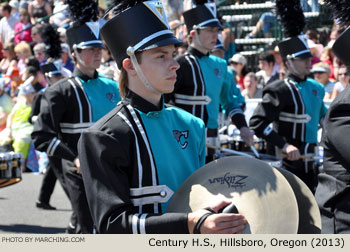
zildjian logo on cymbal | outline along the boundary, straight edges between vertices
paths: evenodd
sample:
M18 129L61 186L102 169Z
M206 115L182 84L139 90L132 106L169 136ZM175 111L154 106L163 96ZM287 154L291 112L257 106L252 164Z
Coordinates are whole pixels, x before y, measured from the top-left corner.
M229 188L234 188L239 187L241 188L245 186L246 185L245 181L248 176L238 175L230 175L230 173L228 172L222 177L220 177L209 179L209 183L211 184L218 183L222 184L226 183Z

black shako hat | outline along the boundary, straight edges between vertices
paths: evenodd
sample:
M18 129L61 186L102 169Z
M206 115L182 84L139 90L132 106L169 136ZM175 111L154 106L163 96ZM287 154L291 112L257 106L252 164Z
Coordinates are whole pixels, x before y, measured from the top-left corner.
M350 42L350 27L349 27L337 38L333 45L332 50L337 57L348 67L350 67L350 50L349 46Z
M325 0L325 6L332 9L333 14L333 18L337 19L339 23L343 26L350 26L350 0ZM348 67L350 67L350 50L349 46L350 40L350 28L347 28L336 40L333 45L332 50L337 57Z
M67 37L67 42L72 52L75 49L98 48L105 48L100 36L100 26L104 24L104 20L98 20L98 8L97 1L91 0L67 0L67 5L68 4L73 23L72 27L68 29L66 33Z
M123 10L103 25L101 29L101 34L103 38L114 58L120 70L122 66L122 61L137 52L174 44L175 45L181 45L183 42L177 39L169 28L168 22L161 1L143 1L137 3L133 6ZM116 36L119 32L120 36Z
M223 43L222 36L223 35L219 34L218 37L216 44L213 50L222 50L226 51L225 47Z
M55 60L57 61L50 62L41 66L41 70L45 76L50 77L58 75L62 75L61 68L62 70L62 62L59 60Z
M216 6L214 2L206 3L199 3L204 1L197 1L198 3L195 7L183 13L184 20L188 31L194 30L197 29L201 29L211 27L219 27L220 30L224 29L217 18L217 15Z
M302 58L306 58L313 57L310 51L308 44L308 40L307 35L303 34L303 30L306 24L305 18L302 9L300 5L300 0L276 0L276 9L282 25L284 35L284 39L280 42L278 44L279 49L281 56L284 60L289 59Z

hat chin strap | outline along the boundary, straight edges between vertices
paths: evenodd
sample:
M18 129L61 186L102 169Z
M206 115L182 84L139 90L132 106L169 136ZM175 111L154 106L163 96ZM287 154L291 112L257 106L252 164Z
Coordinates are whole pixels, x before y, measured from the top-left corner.
M128 51L128 55L129 55L134 66L135 70L139 77L142 82L147 89L155 94L159 95L163 94L162 93L153 88L149 83L146 78L137 61L137 59L134 53L129 53Z
M195 32L197 36L195 37L196 41L200 47L204 48L203 43L200 41L198 31L200 29L195 29Z
M84 66L84 67L88 67L85 63L80 57L76 47L73 47L73 49L75 53L75 55L79 63L80 64Z
M294 64L291 59L287 59L287 60L289 63L289 65L295 74L296 73L298 75L300 75L300 72L296 70L295 66L294 65Z

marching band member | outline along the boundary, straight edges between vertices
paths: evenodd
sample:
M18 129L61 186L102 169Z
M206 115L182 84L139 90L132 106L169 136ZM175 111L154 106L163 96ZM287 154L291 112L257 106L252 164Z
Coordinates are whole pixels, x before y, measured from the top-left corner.
M323 85L307 77L311 69L311 54L307 44L307 40L306 36L301 34L305 24L305 18L301 9L299 0L287 1L280 0L276 2L277 11L281 18L284 31L285 39L278 44L281 55L290 74L285 79L276 81L266 86L263 91L263 100L256 108L253 115L250 120L250 128L254 131L257 136L262 138L276 146L276 153L282 158L282 152L286 153L287 157L283 159L283 166L288 170L296 175L306 183L311 191L315 192L316 180L316 175L313 168L313 164L312 160L304 160L300 159L301 154L305 155L314 154L314 149L317 143L317 133L320 121L326 115L326 108L323 102L323 98L325 93ZM269 126L273 121L273 128Z
M348 138L350 131L349 123L350 119L350 87L348 86L345 90L338 95L331 105L325 118L321 143L324 148L324 157L323 168L318 177L318 184L315 196L320 209L322 224L322 233L329 234L329 233L340 234L350 233L350 157L349 153L350 147L350 142ZM349 71L350 67L349 47L350 37L350 31L348 27L338 38L335 42L332 49L335 55L342 61ZM336 17L340 18L342 24L349 25L349 14L348 10L350 6L349 1L326 0L327 7L334 8Z
M173 91L179 64L174 60L175 46L180 43L170 31L161 1L141 1L125 0L114 2L113 12L115 16L102 27L101 33L117 64L121 71L120 82L120 90L124 98L116 108L90 128L82 133L79 143L79 154L87 197L95 225L98 233L234 233L242 230L246 221L242 215L232 214L212 214L229 203L225 201L212 205L210 211L202 210L191 213L165 213L168 200L187 177L205 163L205 127L203 121L182 110L164 105L163 94ZM114 35L119 32L123 32L123 39Z
M216 4L203 0L192 1L197 5L195 7L183 13L184 20L189 34L189 47L187 52L183 55L177 58L181 68L177 71L178 77L175 86L174 91L165 99L173 102L175 106L179 107L200 118L204 121L207 129L207 142L218 147L218 118L220 106L228 117L232 119L232 121L240 131L240 135L245 142L249 143L253 143L253 135L247 126L246 121L238 100L234 98L234 93L232 76L228 72L226 61L217 57L210 55L210 51L214 49L218 38L218 31L223 28L216 16ZM209 148L208 153L207 161L211 161L215 152Z
M89 208L87 203L83 181L80 172L80 163L77 148L77 144L82 131L92 125L99 119L113 109L120 100L120 96L117 83L97 73L96 69L99 67L101 60L101 50L104 46L99 36L100 23L97 19L98 11L96 1L90 0L66 0L69 5L74 22L72 27L67 30L68 43L76 62L73 77L67 78L58 82L55 85L48 87L43 96L41 103L40 113L34 127L34 131L32 135L36 148L40 151L46 152L50 156L54 156L62 159L62 163L66 185L68 187L73 210L77 214L78 224L76 228L76 232L87 233L93 233L93 223Z

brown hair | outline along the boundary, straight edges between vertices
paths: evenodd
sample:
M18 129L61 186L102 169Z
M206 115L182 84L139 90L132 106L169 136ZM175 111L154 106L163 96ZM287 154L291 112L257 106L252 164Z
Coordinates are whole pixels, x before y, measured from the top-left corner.
M11 60L14 59L16 59L15 46L15 44L11 42L6 42L3 47L3 50L7 50L9 51L9 55L11 56L9 56Z
M119 91L122 98L126 97L125 96L125 90L128 86L129 82L128 81L128 75L126 70L122 67L121 66L121 71L119 77ZM141 52L137 52L136 54L136 58L139 64L141 64Z
M122 98L126 97L125 96L125 90L127 86L128 88L128 76L126 71L122 66L121 71L119 77L119 91Z

